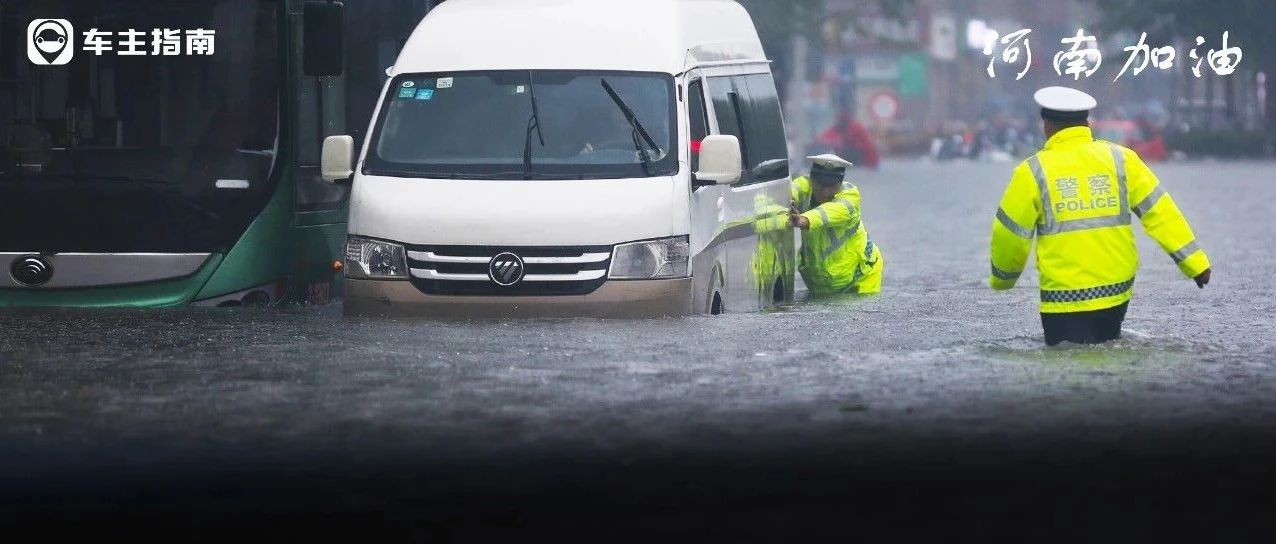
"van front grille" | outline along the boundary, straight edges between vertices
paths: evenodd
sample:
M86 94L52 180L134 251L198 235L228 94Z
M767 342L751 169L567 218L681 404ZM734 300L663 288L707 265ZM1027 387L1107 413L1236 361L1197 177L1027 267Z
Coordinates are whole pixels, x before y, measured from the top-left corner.
M610 246L536 247L467 246L410 246L406 247L411 283L422 292L432 295L467 296L551 296L584 295L594 292L606 282L612 251ZM505 254L516 256L523 264L521 279L512 285L502 285L493 278L492 260Z

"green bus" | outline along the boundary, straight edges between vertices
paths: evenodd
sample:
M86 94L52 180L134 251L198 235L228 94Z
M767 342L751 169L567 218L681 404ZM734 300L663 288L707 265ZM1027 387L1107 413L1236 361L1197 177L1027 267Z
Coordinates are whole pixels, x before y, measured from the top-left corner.
M320 180L319 159L322 138L334 134L363 135L386 76L403 42L434 2L419 0L0 0L0 267L0 306L234 306L246 304L325 303L340 296L340 275L334 263L342 258L348 189ZM196 39L213 36L199 48Z

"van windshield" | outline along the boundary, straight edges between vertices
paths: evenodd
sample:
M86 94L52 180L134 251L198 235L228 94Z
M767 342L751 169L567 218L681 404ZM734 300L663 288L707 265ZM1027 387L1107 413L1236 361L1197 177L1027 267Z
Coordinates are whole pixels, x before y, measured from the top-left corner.
M678 168L673 78L666 74L619 72L543 70L404 74L391 81L365 163L364 174L459 179L616 179L675 175ZM633 113L633 123L625 111Z

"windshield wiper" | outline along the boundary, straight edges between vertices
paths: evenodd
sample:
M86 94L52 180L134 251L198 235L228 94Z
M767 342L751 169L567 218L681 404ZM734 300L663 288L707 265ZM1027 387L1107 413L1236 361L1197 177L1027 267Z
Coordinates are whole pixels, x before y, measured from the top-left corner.
M601 84L612 100L620 109L634 130L632 136L636 148L640 156L644 172L650 177L652 159L647 147L643 145L644 142L659 155L663 152L639 120L633 111L625 102L606 79L601 79Z
M532 111L532 114L528 122L523 158L524 166L526 171L529 176L531 175L532 161L531 146L532 148L532 141L531 137L533 129L536 131L540 145L543 149L546 145L540 123L538 104L536 97L534 79L533 73L529 71L529 83L528 87Z

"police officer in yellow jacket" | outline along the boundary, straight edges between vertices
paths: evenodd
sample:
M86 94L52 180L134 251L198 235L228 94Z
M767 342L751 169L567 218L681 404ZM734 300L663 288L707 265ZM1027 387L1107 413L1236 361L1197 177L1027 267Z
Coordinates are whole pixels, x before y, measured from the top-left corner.
M1163 248L1184 274L1203 288L1210 280L1210 262L1172 198L1160 185L1155 175L1132 150L1094 138L1088 123L1088 113L1098 105L1093 96L1066 87L1051 87L1039 90L1034 97L1041 108L1047 140L1042 150L1015 168L992 227L990 287L999 291L1012 288L1024 269L1035 236L1043 330L1048 346L1065 341L1086 344L1101 343L1118 338L1135 282L1138 258L1130 217L1138 216L1146 232Z
M858 188L844 180L851 163L834 155L829 154L811 157L812 165L809 176L800 176L792 182L793 207L790 211L790 224L802 231L799 271L810 292L815 295L842 293L872 294L880 292L883 264L881 252L870 238L861 216L861 197Z

